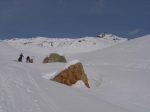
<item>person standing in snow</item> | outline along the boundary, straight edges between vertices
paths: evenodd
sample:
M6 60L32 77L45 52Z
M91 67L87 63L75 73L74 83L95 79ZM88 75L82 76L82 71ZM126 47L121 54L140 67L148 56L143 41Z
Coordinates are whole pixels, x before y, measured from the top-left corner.
M23 53L21 53L18 59L19 62L23 62L22 61L23 56L24 58Z
M30 58L31 57L27 56L26 61L26 63L30 63Z

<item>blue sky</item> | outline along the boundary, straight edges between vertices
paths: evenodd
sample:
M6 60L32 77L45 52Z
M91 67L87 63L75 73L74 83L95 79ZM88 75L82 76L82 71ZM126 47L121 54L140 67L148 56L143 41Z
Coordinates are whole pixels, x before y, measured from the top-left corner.
M150 0L0 0L0 38L29 37L37 36L58 37L75 37L90 36L94 36L100 33L110 33L118 35L124 37L134 38L143 35L150 34Z

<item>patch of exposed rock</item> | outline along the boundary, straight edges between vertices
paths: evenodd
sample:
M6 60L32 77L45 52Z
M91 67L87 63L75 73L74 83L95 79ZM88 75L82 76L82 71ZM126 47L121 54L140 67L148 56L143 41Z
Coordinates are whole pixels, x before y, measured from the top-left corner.
M43 63L47 63L56 62L62 62L66 63L67 62L65 57L59 54L55 53L51 53L49 56L44 58Z
M86 73L84 71L83 66L81 62L78 62L74 64L69 66L59 73L52 79L51 80L64 84L69 85L67 86L71 86L77 82L77 81L82 80L84 83L86 87L90 88L88 81L88 79Z

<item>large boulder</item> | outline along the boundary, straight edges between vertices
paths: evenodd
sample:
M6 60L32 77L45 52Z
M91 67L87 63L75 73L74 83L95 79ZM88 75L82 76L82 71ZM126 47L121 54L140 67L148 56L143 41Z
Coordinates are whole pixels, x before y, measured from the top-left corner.
M55 53L51 53L50 55L43 60L43 63L47 63L56 62L62 62L66 63L67 62L65 57L59 54Z
M69 86L70 86L76 83L77 81L82 80L84 83L86 87L90 88L88 81L88 79L86 73L84 71L82 63L78 62L75 63L71 65L67 65L67 66L64 70L59 73L52 79L51 80L61 83L65 84Z

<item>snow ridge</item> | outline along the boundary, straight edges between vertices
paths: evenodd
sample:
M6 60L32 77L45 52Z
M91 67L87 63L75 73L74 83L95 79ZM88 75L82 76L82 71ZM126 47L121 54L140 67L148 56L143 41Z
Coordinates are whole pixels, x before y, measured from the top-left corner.
M128 40L125 38L117 37L117 36L110 34L108 34L104 36L106 37L101 38L95 37L85 37L76 39L64 38L52 38L40 37L24 39L17 39L17 38L9 40L5 40L5 41L14 46L17 46L17 49L19 46L28 47L32 47L32 50L37 50L33 48L37 47L35 48L39 47L39 49L44 48L49 49L51 51L59 52L64 51L64 53L72 53L87 52L91 51L108 47L116 44L121 43Z

